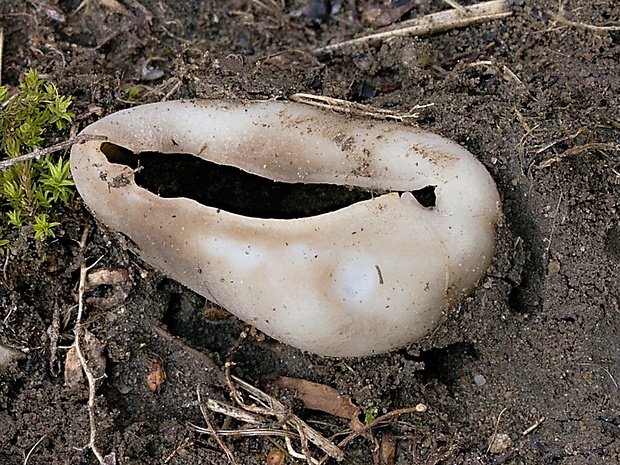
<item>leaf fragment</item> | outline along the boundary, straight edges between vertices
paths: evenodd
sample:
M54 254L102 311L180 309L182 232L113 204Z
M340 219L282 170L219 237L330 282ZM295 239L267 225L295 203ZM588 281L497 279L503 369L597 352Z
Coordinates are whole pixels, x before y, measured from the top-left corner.
M341 395L336 389L326 385L313 382L298 378L282 377L278 377L273 382L277 387L296 391L298 397L303 403L305 408L317 410L349 420L349 426L356 432L365 425L358 418L361 413L361 409L352 402L351 398L345 395Z

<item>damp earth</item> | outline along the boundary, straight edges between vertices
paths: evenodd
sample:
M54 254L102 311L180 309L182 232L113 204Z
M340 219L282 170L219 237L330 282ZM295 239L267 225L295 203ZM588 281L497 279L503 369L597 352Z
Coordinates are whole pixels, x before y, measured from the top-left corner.
M88 387L71 369L80 267L84 262L96 272L85 293L83 324L92 336L87 348L97 379L94 414L97 450L112 464L230 464L219 442L193 426L209 429L199 407L208 398L234 405L223 372L227 361L233 360L232 374L278 399L289 410L335 444L351 431L348 420L303 405L294 389L282 389L272 380L286 375L331 387L359 407L361 421L421 405L426 407L393 416L343 448L345 464L620 464L620 12L616 0L507 0L510 16L429 35L375 40L328 54L315 53L319 48L376 32L377 24L399 23L450 8L443 0L389 3L331 2L331 11L317 1L161 1L39 0L30 2L1 2L0 25L4 33L1 82L14 90L24 72L31 67L73 99L73 134L106 114L138 104L181 98L284 99L296 92L326 96L407 115L414 108L416 125L457 141L480 159L497 183L505 211L493 265L474 293L446 315L445 322L431 337L396 352L368 358L338 359L309 355L252 332L238 345L245 324L141 262L127 239L97 224L79 201L64 212L54 240L39 244L27 231L13 236L0 273L0 344L20 355L0 373L0 461L4 464L97 464L89 447ZM265 464L268 456L304 464L288 454L283 436L235 436L220 437L238 464ZM215 429L239 429L242 422L211 411L208 416ZM263 417L261 425L282 432L276 417ZM49 145L72 136L68 131L45 141ZM310 443L310 452L320 458L323 453ZM292 438L292 446L301 453L300 440Z

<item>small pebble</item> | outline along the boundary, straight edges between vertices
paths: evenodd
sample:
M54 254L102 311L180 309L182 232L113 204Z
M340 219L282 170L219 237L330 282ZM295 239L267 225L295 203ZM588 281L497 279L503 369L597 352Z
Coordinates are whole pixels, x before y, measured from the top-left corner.
M559 262L555 260L551 260L549 263L548 268L548 273L550 276L558 274L560 270L560 264Z
M482 386L486 384L486 380L483 375L478 374L474 376L474 381L477 386Z
M127 394L131 391L131 387L123 383L118 386L118 391L122 394Z
M4 371L14 362L24 357L24 355L20 352L7 346L0 344L0 372Z
M493 454L501 454L505 452L512 445L512 441L508 434L502 433L497 433L491 437L489 447L489 451Z

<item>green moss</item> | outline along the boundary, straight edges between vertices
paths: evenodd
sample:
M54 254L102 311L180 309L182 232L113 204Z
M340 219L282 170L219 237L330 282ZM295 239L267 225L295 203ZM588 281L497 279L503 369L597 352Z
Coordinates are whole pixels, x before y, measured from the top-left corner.
M49 155L39 160L30 160L13 165L0 172L0 247L6 246L8 241L2 237L2 231L7 228L20 229L27 225L31 225L36 239L43 240L55 236L54 228L60 224L55 217L54 207L61 204L69 204L74 196L74 185L70 177L69 162L61 157L54 158ZM10 97L8 88L0 85L0 158L5 159L18 157L39 148L46 137L53 133L64 129L75 115L68 110L71 103L71 97L60 95L54 85L41 79L36 71L30 69L25 75L17 93Z
M374 407L372 407L365 410L364 413L365 420L365 424L368 424L375 420L378 414L378 408Z
M140 95L141 89L137 87L131 87L127 89L126 94L126 98L131 101L135 99Z

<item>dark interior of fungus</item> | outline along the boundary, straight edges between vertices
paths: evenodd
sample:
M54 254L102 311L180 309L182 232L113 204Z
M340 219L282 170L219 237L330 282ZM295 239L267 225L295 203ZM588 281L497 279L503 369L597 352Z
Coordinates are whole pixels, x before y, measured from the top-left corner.
M313 216L337 210L353 204L385 193L357 187L328 184L288 183L275 181L249 173L237 168L210 162L190 154L167 154L155 152L142 152L138 154L115 144L103 143L101 149L109 162L125 165L137 170L135 180L138 185L162 197L169 198L183 197L192 199L202 204L240 215L262 218L290 219ZM412 193L421 205L428 208L435 206L435 186L429 186Z

